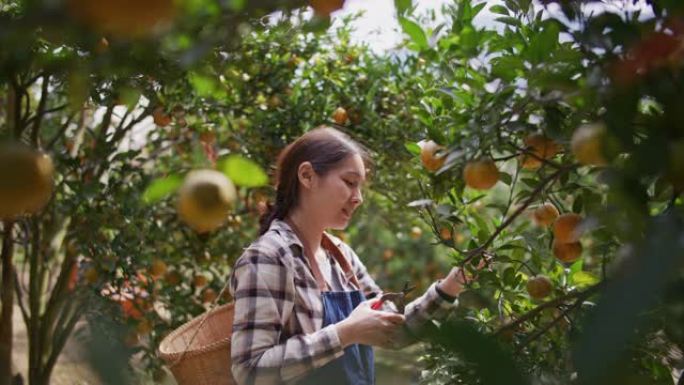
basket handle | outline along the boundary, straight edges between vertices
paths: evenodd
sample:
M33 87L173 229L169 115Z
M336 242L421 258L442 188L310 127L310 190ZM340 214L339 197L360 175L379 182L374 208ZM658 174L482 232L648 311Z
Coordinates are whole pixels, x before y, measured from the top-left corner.
M179 357L167 366L171 367L175 366L182 361L190 346L194 340L207 319L211 312L215 310L219 300L223 297L224 292L227 290L231 280L228 279L219 293L209 306L209 310L205 312L200 321L198 325L183 351Z

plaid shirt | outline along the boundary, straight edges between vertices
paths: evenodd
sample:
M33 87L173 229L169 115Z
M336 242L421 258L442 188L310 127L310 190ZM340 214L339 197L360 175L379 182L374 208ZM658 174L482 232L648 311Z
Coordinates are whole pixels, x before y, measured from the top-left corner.
M233 376L239 384L261 384L294 383L313 370L343 355L344 351L334 324L323 327L323 305L319 288L306 258L302 252L302 243L285 221L274 220L267 232L246 248L234 266L230 279L230 289L235 301L235 309L231 350ZM435 281L423 295L407 305L405 309L405 326L414 333L429 320L445 317L458 302L449 302L438 294ZM383 293L367 272L365 266L351 248L336 237L330 237L349 261L367 299ZM345 277L339 265L331 258L333 281L341 282L348 291L357 290ZM404 344L413 342L407 332L401 339ZM393 304L388 304L386 310L396 309Z

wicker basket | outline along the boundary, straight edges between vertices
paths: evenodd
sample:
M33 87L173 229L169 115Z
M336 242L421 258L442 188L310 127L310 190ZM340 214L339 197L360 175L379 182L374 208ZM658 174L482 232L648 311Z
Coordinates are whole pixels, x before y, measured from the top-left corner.
M230 368L231 358L230 353L232 328L234 309L234 302L212 309L182 325L163 339L159 347L159 355L167 364L179 385L235 385Z

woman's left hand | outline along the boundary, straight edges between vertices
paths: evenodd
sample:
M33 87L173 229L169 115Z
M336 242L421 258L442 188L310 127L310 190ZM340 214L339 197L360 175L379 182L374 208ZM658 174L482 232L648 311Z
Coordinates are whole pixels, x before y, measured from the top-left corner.
M467 284L478 277L470 274L463 268L456 266L455 265L445 279L440 283L439 288L445 293L453 297L457 297ZM490 264L488 259L483 258L478 265L476 269L480 270Z

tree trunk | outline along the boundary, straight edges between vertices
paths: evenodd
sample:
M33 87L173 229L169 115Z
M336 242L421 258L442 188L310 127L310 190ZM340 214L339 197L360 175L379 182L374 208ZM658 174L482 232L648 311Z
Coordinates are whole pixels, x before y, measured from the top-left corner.
M4 222L4 232L1 257L2 259L2 286L0 294L2 302L2 311L0 319L0 385L12 385L12 353L13 331L12 319L13 317L14 275L12 259L13 255L13 241L12 232L14 225L13 221L8 220Z

